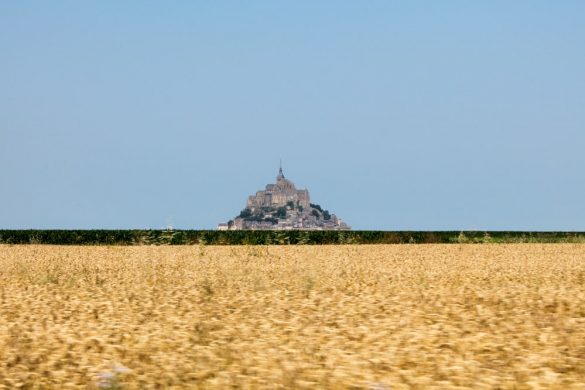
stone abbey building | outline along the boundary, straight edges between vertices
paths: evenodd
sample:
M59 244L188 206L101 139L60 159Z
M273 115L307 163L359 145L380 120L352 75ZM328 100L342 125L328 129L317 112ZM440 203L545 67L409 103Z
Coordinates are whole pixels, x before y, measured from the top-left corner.
M258 191L256 194L249 197L247 203L247 208L253 208L272 207L285 206L288 202L292 202L306 208L310 208L310 201L309 194L307 189L297 190L293 182L285 178L281 167L275 184L268 184L264 191Z
M293 229L312 230L350 230L349 226L336 216L323 209L319 205L311 203L308 189L297 189L292 181L286 179L280 166L275 184L267 184L264 190L257 191L255 195L249 196L245 208L238 216L226 223L218 224L218 230L289 230Z

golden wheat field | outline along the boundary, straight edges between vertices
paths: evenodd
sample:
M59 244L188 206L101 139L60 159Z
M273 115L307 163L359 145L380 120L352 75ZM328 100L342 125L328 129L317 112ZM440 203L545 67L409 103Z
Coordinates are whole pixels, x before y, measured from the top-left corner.
M422 389L476 388L481 389L585 389L585 244L483 245L410 245L223 247L198 246L78 247L44 246L0 246L0 388L104 389L240 388Z

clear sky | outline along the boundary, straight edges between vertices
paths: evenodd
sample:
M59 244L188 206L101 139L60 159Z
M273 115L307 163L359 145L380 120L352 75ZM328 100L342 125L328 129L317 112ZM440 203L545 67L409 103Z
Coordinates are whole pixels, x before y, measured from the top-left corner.
M500 230L585 230L585 1L577 1L262 1L0 1L0 228L212 228L240 213L248 196L274 180L282 157L285 175L301 188L309 188L312 201L336 214L356 229L421 230Z

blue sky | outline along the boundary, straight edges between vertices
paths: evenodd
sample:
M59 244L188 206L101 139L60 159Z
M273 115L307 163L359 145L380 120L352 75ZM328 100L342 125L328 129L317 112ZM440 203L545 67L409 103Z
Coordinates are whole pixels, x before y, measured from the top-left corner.
M395 1L195 2L104 1L0 2L0 228L161 228L170 224L177 228L212 228L240 213L248 196L274 180L281 157L287 177L310 190L312 200L340 216L355 229L421 230L585 230L585 1L444 2Z

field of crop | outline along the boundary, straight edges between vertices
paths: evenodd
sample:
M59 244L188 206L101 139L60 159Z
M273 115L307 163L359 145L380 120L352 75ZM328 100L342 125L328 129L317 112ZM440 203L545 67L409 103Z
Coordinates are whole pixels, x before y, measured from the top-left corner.
M453 245L229 246L146 246L124 247L0 246L0 388L108 389L191 388L300 388L369 389L436 388L523 389L536 388L585 389L585 244Z

